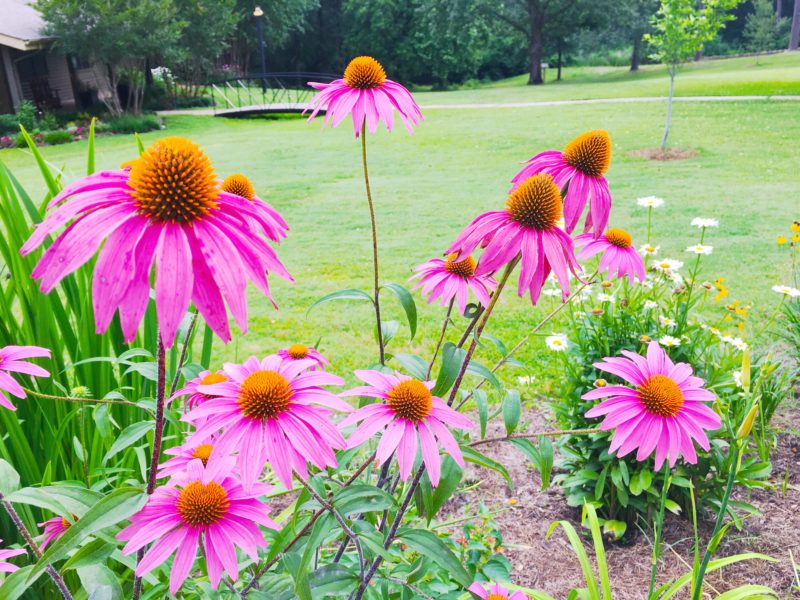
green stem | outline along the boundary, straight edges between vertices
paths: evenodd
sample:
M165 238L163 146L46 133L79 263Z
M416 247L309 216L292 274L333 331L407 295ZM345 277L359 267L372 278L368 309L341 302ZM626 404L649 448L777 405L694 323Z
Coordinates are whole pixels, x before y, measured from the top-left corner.
M108 399L101 399L53 395L45 394L23 386L22 389L28 394L32 396L44 399L77 403L113 404L131 406L139 408L145 408L135 403L126 400Z
M702 593L702 586L705 573L712 554L712 544L715 544L715 539L721 530L735 479L741 448L739 440L735 440L733 446L733 455L726 487L720 506L716 521L702 560L693 580L692 600L700 600Z
M373 256L373 272L374 304L377 328L377 335L379 350L379 358L381 365L385 365L385 353L380 310L379 294L380 290L379 281L379 268L377 232L375 211L371 193L368 170L366 143L366 118L362 125L361 131L362 151L362 161L366 193L368 202L370 215L372 236Z
M655 524L654 542L652 551L651 566L651 570L649 586L648 598L653 600L658 563L660 557L661 545L661 540L663 528L664 513L668 491L671 480L671 474L669 468L669 462L665 460L663 472L664 481L663 481L658 514Z
M450 319L451 314L455 300L454 297L449 303L447 311L441 331L433 356L429 364L427 372L426 379L430 379L432 369L442 345Z
M781 301L778 305L768 321L751 339L751 344L771 326L774 322L784 303L786 299L786 295L783 295Z

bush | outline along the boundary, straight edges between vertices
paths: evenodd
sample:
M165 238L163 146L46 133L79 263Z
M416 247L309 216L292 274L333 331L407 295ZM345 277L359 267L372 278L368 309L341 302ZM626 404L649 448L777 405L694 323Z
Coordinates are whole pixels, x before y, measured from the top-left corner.
M17 112L16 116L18 124L23 125L28 131L32 131L37 128L36 114L37 110L35 105L29 101L22 101L17 108ZM17 126L17 132L19 129Z
M0 114L0 135L6 136L15 134L19 132L19 120L16 114Z
M174 99L174 108L185 108L208 107L213 105L213 99L209 96L202 95L198 96L179 96Z
M105 121L102 129L115 133L124 133L128 134L145 132L160 129L161 127L161 119L154 115L125 115Z
M57 131L47 131L42 134L43 143L50 145L55 145L67 143L73 140L73 135L68 131L61 130Z

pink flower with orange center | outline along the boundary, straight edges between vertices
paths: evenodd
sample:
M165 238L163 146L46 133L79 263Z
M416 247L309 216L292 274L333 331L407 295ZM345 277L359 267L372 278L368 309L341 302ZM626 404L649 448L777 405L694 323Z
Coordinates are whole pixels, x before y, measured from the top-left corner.
M260 526L275 529L280 527L268 516L270 508L257 499L269 491L269 486L256 484L247 492L232 472L235 460L229 459L204 466L200 460L191 461L184 472L175 475L169 483L156 489L142 510L131 518L131 524L117 534L117 538L127 542L122 552L126 556L154 542L136 567L136 575L141 576L159 566L174 552L175 557L170 570L169 594L175 594L191 571L201 543L211 585L216 590L224 571L235 582L239 573L236 547L241 548L255 563L258 559L257 549L267 547Z
M344 419L340 424L341 429L361 421L360 425L349 435L347 448L357 447L382 430L382 434L377 447L376 458L381 465L389 460L396 450L401 479L406 480L410 475L419 447L433 487L437 487L440 477L439 443L459 466L464 466L463 457L457 442L449 430L447 425L460 429L468 429L474 427L471 421L451 408L441 399L430 394L435 382L417 380L396 372L392 375L372 370L357 370L354 374L369 385L359 387L343 392L340 396L365 396L378 398L384 401L362 407Z
M16 556L26 554L25 549L0 549L0 572L11 573L17 571L19 567L7 561L6 559ZM0 542L2 542L1 538Z
M50 357L50 350L35 346L10 346L0 347L0 392L5 392L21 399L27 396L21 385L8 374L15 373L38 377L49 377L49 372L35 364L24 362L26 359L38 357ZM0 393L0 405L15 412L16 407L9 401L5 394Z
M533 174L548 173L552 175L557 186L562 189L567 188L564 198L564 218L567 232L572 233L587 203L589 207L585 226L587 231L592 230L597 238L607 226L612 201L607 181L604 175L610 166L611 158L611 140L606 130L593 130L580 135L569 143L563 151L551 150L540 153L528 160L526 164L512 180L514 190Z
M493 584L483 584L475 581L467 590L471 592L483 600L528 600L528 596L524 593L520 591L511 592L506 588L497 583Z
M308 346L299 343L295 343L285 348L279 349L277 354L286 361L308 360L312 360L317 364L309 368L312 370L319 369L324 370L330 363L323 355L312 346Z
M285 236L286 224L276 212L222 189L207 155L187 138L171 137L157 141L127 168L93 174L70 185L48 203L51 212L19 250L24 256L40 246L53 231L69 224L45 252L31 274L41 281L41 290L48 294L62 279L90 260L101 246L94 269L92 299L97 333L104 333L118 309L125 342L134 339L149 301L151 268L155 265L155 301L161 339L170 348L189 304L193 302L210 327L226 342L230 340L226 303L240 329L247 330L247 314L245 292L247 281L251 279L261 292L271 298L267 276L268 271L293 281L264 236L275 242Z
M562 290L562 298L566 299L570 292L569 271L575 273L581 269L575 258L572 240L558 225L562 212L561 195L550 174L536 174L527 179L512 191L507 200L505 209L485 213L477 217L457 238L448 249L446 253L455 253L459 256L468 256L481 244L485 249L478 262L475 274L480 276L492 273L521 256L521 268L518 287L519 296L529 291L533 305L537 302L545 281L552 270Z
M465 314L470 290L474 294L480 303L485 307L489 304L492 291L496 288L496 281L489 275L476 275L477 263L473 257L459 258L454 254L445 259L435 258L415 267L416 274L410 279L419 279L413 289L422 288L422 294L427 297L427 302L431 303L439 298L441 305L445 306L455 298L461 315Z
M631 282L636 278L640 281L644 281L646 277L643 259L635 249L631 235L625 230L617 228L609 228L598 238L589 233L581 234L575 238L575 245L584 246L578 255L578 259L585 260L601 252L602 254L598 267L599 272L607 271L611 275L621 278L627 276Z
M600 428L604 430L615 430L608 452L616 452L619 458L638 448L636 459L643 462L655 449L655 467L657 471L668 457L670 466L674 466L680 456L690 463L697 463L693 440L708 452L710 446L705 431L720 428L721 418L705 403L715 400L715 394L703 388L704 380L693 375L691 365L684 363L674 363L655 340L648 344L646 357L629 351L621 351L625 358L609 357L593 365L599 369L617 376L636 386L609 385L591 390L581 397L587 400L608 398L585 413L586 418L605 416Z
M73 523L64 517L54 517L38 524L38 526L44 528L43 540L40 544L40 548L43 550L49 544L60 537ZM78 519L73 515L73 522Z
M330 419L331 409L350 413L353 407L321 386L342 385L344 380L326 372L308 370L317 363L311 360L284 361L279 355L272 355L260 360L252 356L242 364L226 364L223 369L228 381L197 387L199 392L213 397L184 415L183 420L197 424L197 430L185 441L188 446L206 443L214 436L214 452L226 455L238 451L238 465L245 487L249 489L261 474L268 461L278 478L290 490L292 486L293 470L306 480L308 461L321 469L337 466L334 450L345 447L344 439Z
M357 138L364 126L371 133L375 133L381 120L391 132L394 122L394 110L398 113L409 133L422 119L421 111L408 90L400 84L387 79L385 71L378 61L368 56L360 56L351 60L344 72L343 78L327 83L309 82L309 85L320 91L310 102L308 109L312 111L309 121L315 117L320 110L325 110L324 126L329 123L335 128L348 114L352 114L353 126Z

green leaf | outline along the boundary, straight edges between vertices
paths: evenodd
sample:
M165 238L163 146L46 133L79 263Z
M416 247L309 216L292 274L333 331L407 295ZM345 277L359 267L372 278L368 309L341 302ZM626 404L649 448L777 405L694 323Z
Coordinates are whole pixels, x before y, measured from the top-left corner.
M579 561L587 587L589 597L593 599L599 599L599 592L596 579L592 570L592 566L582 542L573 525L567 521L562 520L553 522L546 533L545 539L549 539L553 532L559 525L563 528L574 551Z
M709 573L722 568L742 561L758 559L773 562L777 562L777 560L767 555L756 553L740 553L742 554L733 555L710 561L706 572ZM667 600L675 595L686 585L691 581L694 574L692 570L685 574L670 584L667 584L658 589L656 596L663 600Z
M6 496L10 494L19 488L20 476L10 463L3 459L0 459L0 493Z
M94 539L77 550L64 564L61 569L62 573L72 569L79 569L97 564L104 564L116 549L116 546L102 539Z
M61 559L71 550L77 547L87 536L126 519L139 510L148 499L148 495L138 488L124 487L115 490L101 499L47 548L43 555L35 565L30 577L38 576L48 565Z
M432 390L433 395L441 397L452 387L457 377L467 352L461 348L456 347L454 343L448 342L444 344L442 351L442 362L440 370L437 376L436 384Z
M306 540L302 557L298 567L299 571L304 573L308 571L308 568L318 548L325 538L334 528L337 524L331 512L327 512L315 522Z
M353 484L339 490L334 496L333 505L341 514L346 515L358 513L381 511L393 507L396 501L383 490L375 486L363 484Z
M441 508L457 489L463 474L462 470L451 457L445 456L441 464L441 472L439 484L432 492L428 509L427 520L429 524Z
M84 591L91 600L120 600L123 596L123 591L119 581L113 571L103 564L96 564L76 569Z
M465 460L493 470L501 474L504 478L509 486L509 487L513 487L513 482L507 469L500 463L479 452L468 446L461 446L462 453Z
M519 393L515 390L507 390L503 403L502 409L504 422L507 435L511 435L516 429L518 425L521 413L521 402Z
M415 551L428 558L447 571L448 575L465 587L469 586L472 582L472 578L452 551L443 540L430 531L417 529L401 529L396 536Z
M30 586L34 584L41 574L41 572L32 578L29 577L33 569L33 565L27 565L8 575L4 580L2 586L0 586L0 600L15 600L23 596Z
M480 430L480 436L482 440L485 437L488 420L488 405L486 393L481 389L476 389L473 393L473 399L475 402L477 409L479 418Z
M27 144L39 168L51 196L57 195L60 190L60 187L53 176L49 166L27 130L20 124L21 133Z
M348 300L367 301L371 303L374 303L372 296L362 290L356 289L346 289L328 294L315 302L308 309L306 314L310 313L312 309L318 306L334 300Z
M311 589L315 594L324 596L333 595L337 597L344 597L341 592L351 592L358 587L359 579L359 575L350 569L339 563L333 563L321 567L310 574L308 578Z
M509 440L516 447L523 452L540 472L542 483L542 490L546 489L549 485L551 478L554 457L554 453L552 443L546 436L538 436L538 448L528 439L520 438Z
M95 171L95 134L96 118L92 117L90 124L88 137L87 158L87 175L92 175Z
M417 328L417 311L414 298L408 290L403 285L395 283L388 283L383 287L393 292L399 301L405 312L409 326L412 341L415 336Z
M141 421L129 425L118 437L105 455L102 461L104 465L112 456L127 448L137 441L153 429L155 425L153 421Z
M423 359L417 355L401 353L398 353L393 355L393 356L404 368L410 375L420 380L425 381L428 375L428 363Z
M764 600L775 599L779 597L777 593L771 588L767 586L752 584L746 584L727 591L716 597L716 600Z
M489 381L490 384L498 391L502 391L502 385L496 376L485 366L479 363L472 361L471 360L467 367L466 372L483 378Z
M46 509L61 516L66 516L74 514L80 517L102 497L100 493L75 485L54 485L48 486L23 488L7 496L7 500L14 503L31 505Z

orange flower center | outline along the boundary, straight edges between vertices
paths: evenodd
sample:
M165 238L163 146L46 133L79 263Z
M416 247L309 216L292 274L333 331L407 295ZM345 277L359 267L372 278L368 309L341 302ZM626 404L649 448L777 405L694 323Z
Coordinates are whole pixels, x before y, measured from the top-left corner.
M387 403L393 410L397 417L416 422L420 421L429 415L432 408L432 396L428 388L419 380L411 379L402 381L389 391L388 396Z
M469 256L461 260L457 260L457 253L453 253L447 257L444 268L448 272L462 277L466 279L474 276L476 265L475 259L471 256Z
M226 376L222 374L218 373L210 373L201 379L200 385L211 385L227 381L228 380Z
M241 174L234 174L227 177L223 182L221 186L222 190L227 192L244 198L248 200L252 200L256 197L255 189L249 178Z
M611 142L608 132L604 130L592 130L577 137L568 144L564 151L564 157L567 163L587 175L597 177L602 175L609 169L611 158Z
M297 360L306 358L310 349L306 346L298 343L290 346L287 351L290 357Z
M508 600L508 596L500 594L494 593L487 595L487 600Z
M207 465L210 455L214 447L210 444L203 444L196 447L193 452L192 457L196 459L198 458L202 461L204 466Z
M132 194L136 208L153 222L189 223L201 218L217 207L218 189L217 179L209 158L196 144L183 137L170 137L155 142L133 163L128 183L133 190Z
M539 173L527 179L511 193L506 202L506 210L511 214L512 218L525 227L541 230L553 228L562 216L563 210L561 195L551 175Z
M253 419L264 420L273 418L288 410L293 396L293 391L287 379L277 372L266 370L260 370L252 373L246 377L242 384L238 402L242 414Z
M72 524L69 520L62 516L61 520L61 524L64 529L68 529ZM75 517L75 515L72 515L73 519L73 521L77 521L77 517Z
M610 243L620 248L627 248L633 245L632 236L627 231L617 228L610 228L605 233L606 240Z
M179 514L185 523L190 526L209 526L221 520L228 511L230 504L227 493L223 486L213 481L205 485L200 481L194 481L181 490L176 506Z
M659 374L650 377L641 385L637 389L639 397L648 412L652 414L667 417L675 416L680 410L684 402L683 395L679 387L674 380L667 376Z
M386 81L386 74L381 64L373 58L368 56L360 56L351 60L344 72L344 78L345 82L349 87L359 89L370 89L379 87Z

